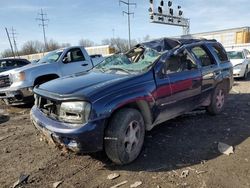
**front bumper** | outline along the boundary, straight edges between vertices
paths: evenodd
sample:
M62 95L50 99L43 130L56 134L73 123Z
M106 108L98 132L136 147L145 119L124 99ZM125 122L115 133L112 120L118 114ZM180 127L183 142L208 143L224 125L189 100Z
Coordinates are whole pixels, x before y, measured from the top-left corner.
M233 76L236 78L244 77L245 72L245 68L241 67L243 68L238 68L234 67L233 70Z
M48 141L53 143L58 146L66 148L77 153L85 153L101 151L103 148L104 128L105 124L105 120L100 120L93 122L87 123L80 127L75 128L69 127L67 123L60 122L49 118L43 113L34 105L30 112L32 122L37 129L46 137Z
M0 99L7 99L10 104L15 103L21 103L31 101L33 100L33 95L32 88L21 88L23 89L14 90L6 89L4 90L0 90Z

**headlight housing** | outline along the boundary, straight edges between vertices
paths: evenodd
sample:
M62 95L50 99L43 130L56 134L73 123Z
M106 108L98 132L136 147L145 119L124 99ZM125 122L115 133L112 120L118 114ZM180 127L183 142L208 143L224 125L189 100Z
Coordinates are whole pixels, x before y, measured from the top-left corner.
M17 82L26 80L25 79L25 72L18 72L20 73L11 74L12 82Z
M91 104L87 102L83 101L79 102L62 102L60 108L59 116L59 120L62 121L70 123L81 124L85 123L88 121L91 109Z

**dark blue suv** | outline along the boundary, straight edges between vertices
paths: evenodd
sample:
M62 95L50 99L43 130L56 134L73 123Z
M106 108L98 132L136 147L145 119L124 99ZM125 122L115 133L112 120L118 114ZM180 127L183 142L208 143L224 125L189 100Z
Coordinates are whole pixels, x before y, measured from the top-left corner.
M61 147L77 152L95 152L104 149L108 157L117 164L128 164L137 158L143 146L145 131L149 131L155 126L163 122L199 107L205 107L209 114L216 115L223 110L226 97L233 84L232 66L222 45L214 40L201 40L173 39L165 38L145 43L139 44L126 53L113 55L107 58L90 72L79 74L57 79L38 86L34 89L35 97L35 104L31 111L31 119L35 126L52 142Z

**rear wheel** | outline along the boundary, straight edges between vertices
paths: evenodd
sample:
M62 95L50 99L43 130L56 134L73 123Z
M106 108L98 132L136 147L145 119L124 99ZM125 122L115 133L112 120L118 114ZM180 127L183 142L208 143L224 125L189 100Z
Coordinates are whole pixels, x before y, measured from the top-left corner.
M115 113L110 122L105 132L105 139L104 143L105 147L105 151L108 157L112 161L117 164L127 164L133 161L137 158L141 151L143 145L145 132L144 122L142 116L138 110L128 108L124 108Z
M211 102L211 103L207 108L208 113L212 115L216 115L223 111L225 103L227 93L226 95L226 93L225 84L219 84L215 89L212 95Z

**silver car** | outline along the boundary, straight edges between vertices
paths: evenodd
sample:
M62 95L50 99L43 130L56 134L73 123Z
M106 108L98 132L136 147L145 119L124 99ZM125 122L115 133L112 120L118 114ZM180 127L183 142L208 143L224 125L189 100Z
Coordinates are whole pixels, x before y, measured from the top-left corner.
M248 74L250 70L250 52L246 49L235 49L233 50L228 50L227 53L228 56L233 65L233 76L235 77L242 78L246 79Z

